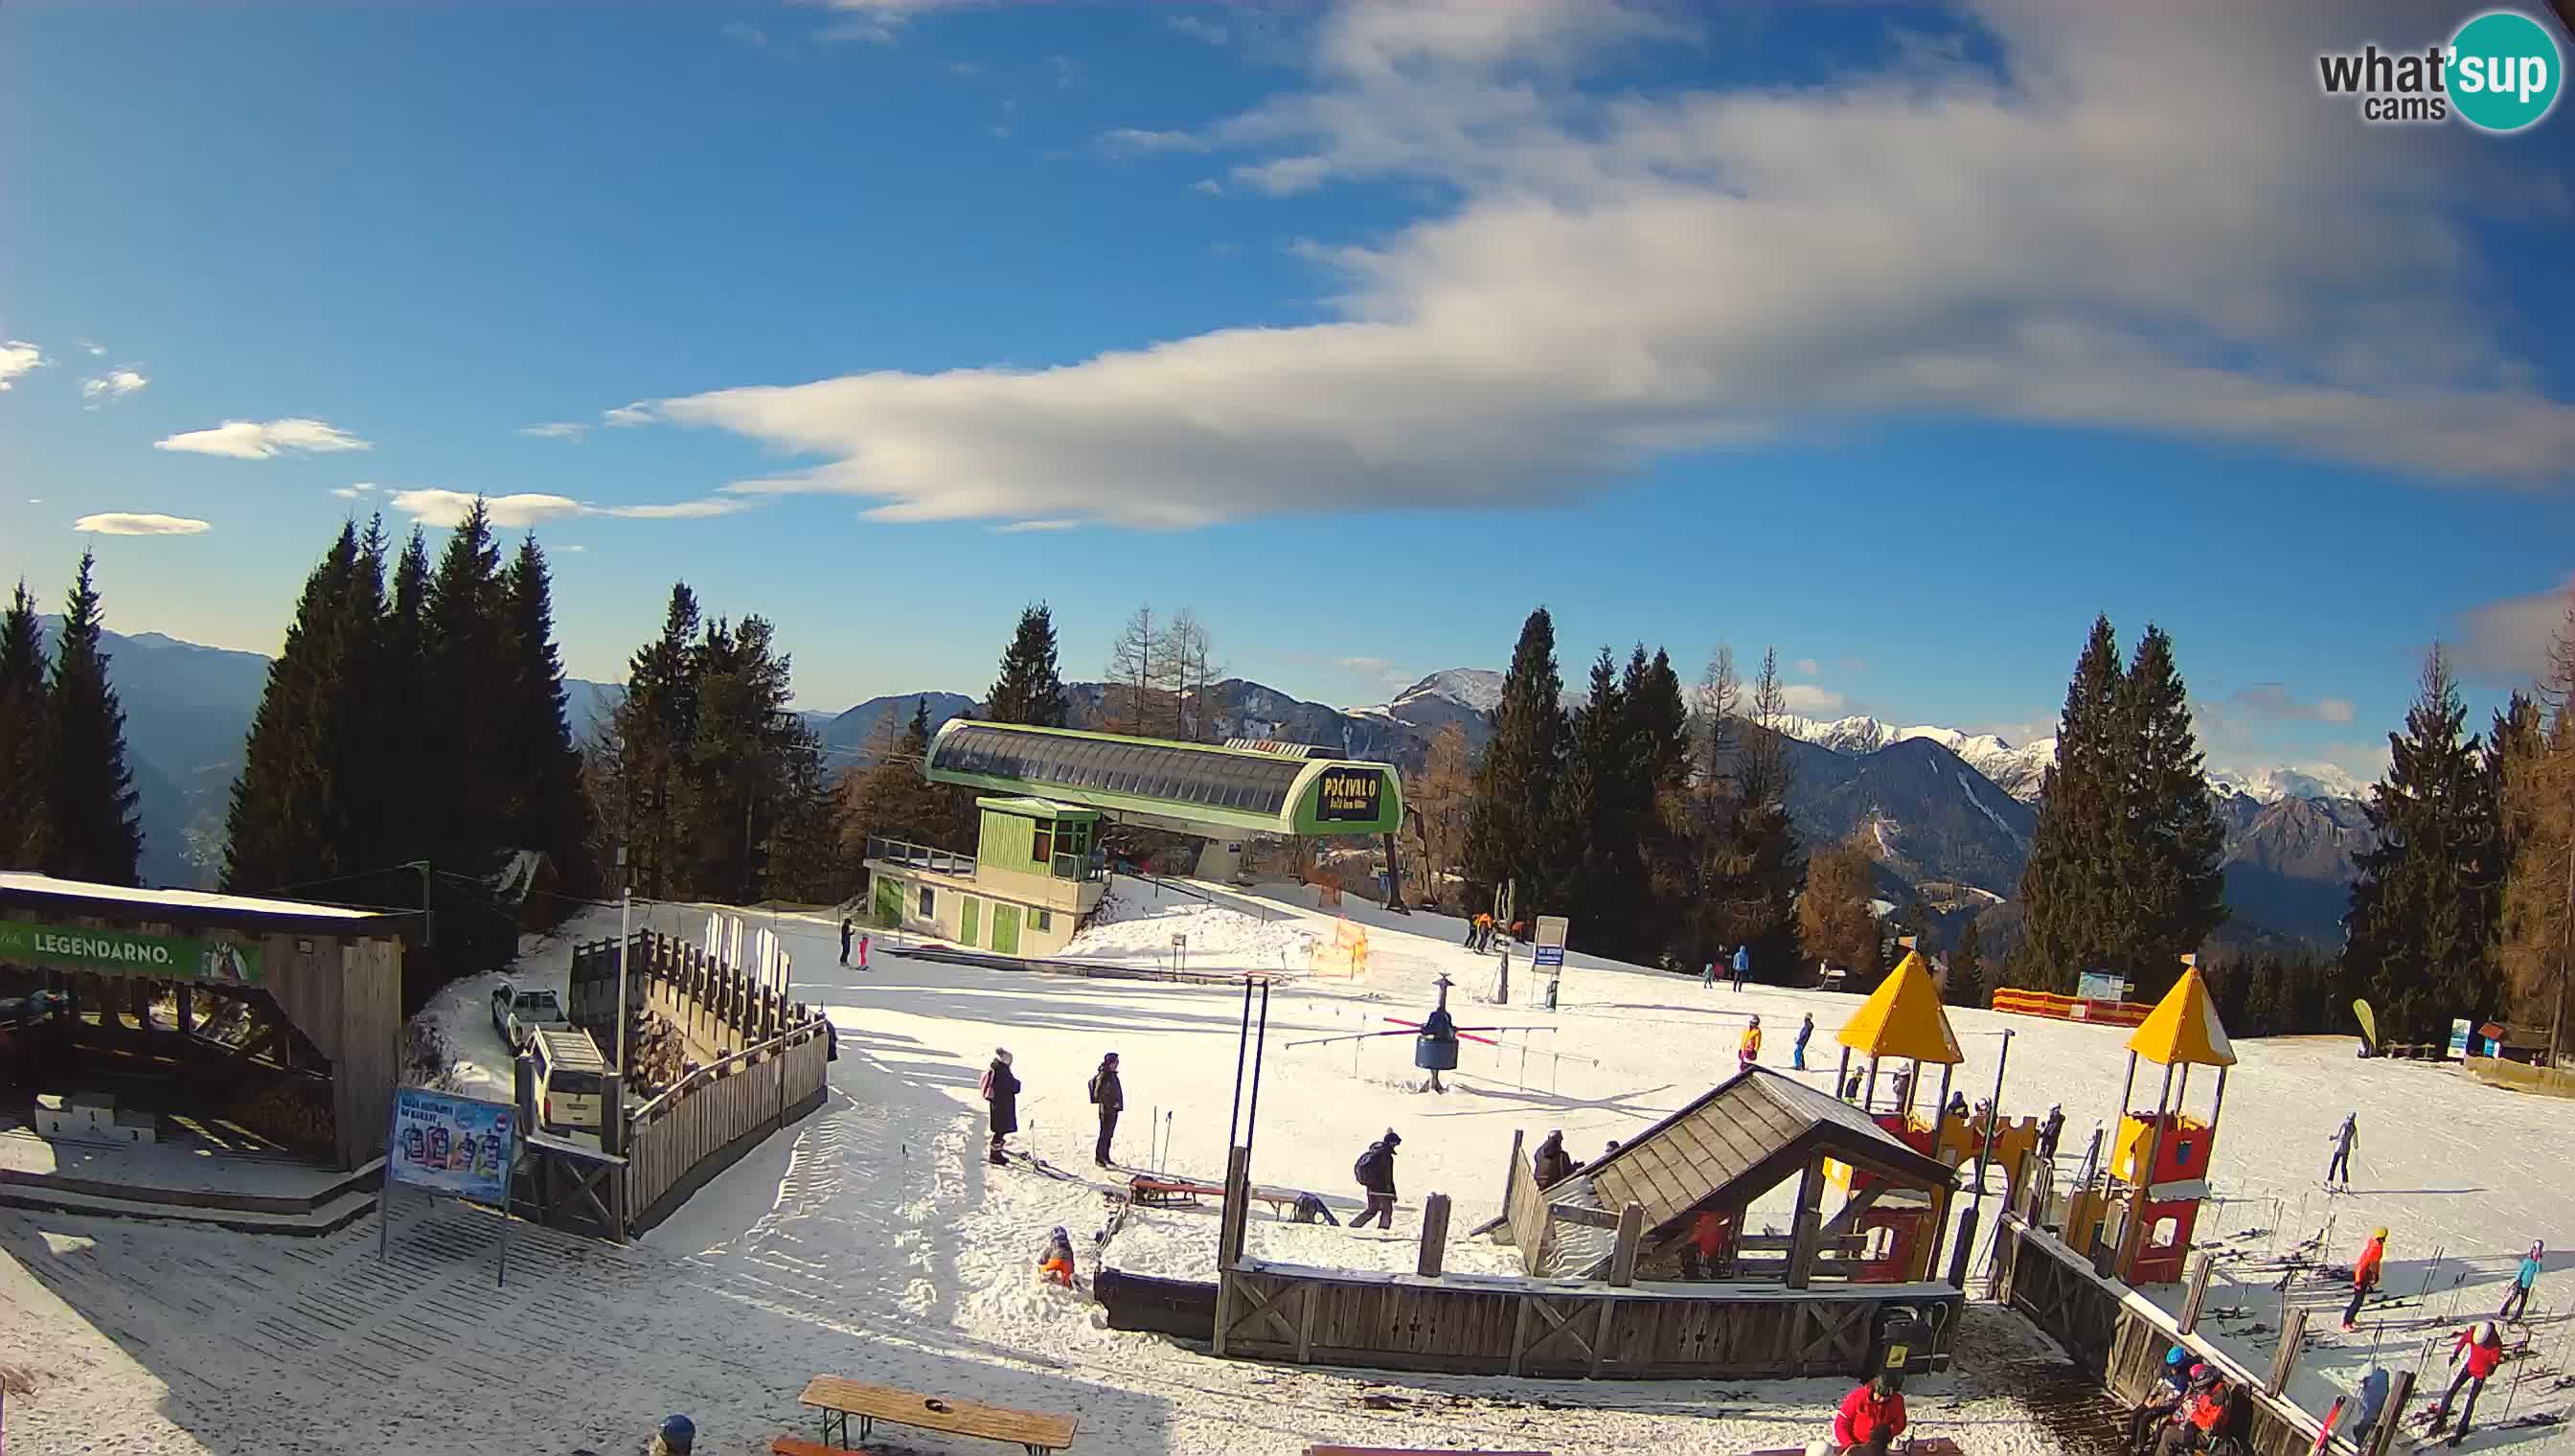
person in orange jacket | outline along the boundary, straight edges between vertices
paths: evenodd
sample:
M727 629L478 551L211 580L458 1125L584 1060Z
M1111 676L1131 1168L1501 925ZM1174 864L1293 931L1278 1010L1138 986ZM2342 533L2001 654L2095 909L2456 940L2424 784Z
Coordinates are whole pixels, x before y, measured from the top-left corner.
M1038 1264L1037 1276L1040 1283L1053 1283L1066 1288L1075 1287L1075 1262L1069 1234L1065 1228L1059 1226L1053 1230L1047 1247Z
M1755 1013L1750 1018L1741 1038L1738 1050L1738 1068L1745 1068L1757 1062L1761 1045L1762 1035L1759 1017Z
M2341 1325L2342 1331L2349 1332L2356 1328L2356 1318L2364 1300L2379 1284L2389 1230L2384 1227L2376 1228L2353 1268L2351 1298L2345 1310Z
M2457 1335L2450 1359L2459 1369L2436 1410L2430 1434L2439 1435L2448 1424L2451 1404L2464 1385L2468 1395L2459 1415L2457 1429L2450 1433L2444 1445L2455 1447L2469 1429L2476 1400L2504 1357L2504 1345L2494 1323L2482 1321Z
M1851 1391L1840 1405L1832 1426L1833 1445L1838 1452L1885 1456L1894 1438L1901 1435L1907 1425L1904 1404L1898 1389L1898 1379L1893 1373L1882 1373Z

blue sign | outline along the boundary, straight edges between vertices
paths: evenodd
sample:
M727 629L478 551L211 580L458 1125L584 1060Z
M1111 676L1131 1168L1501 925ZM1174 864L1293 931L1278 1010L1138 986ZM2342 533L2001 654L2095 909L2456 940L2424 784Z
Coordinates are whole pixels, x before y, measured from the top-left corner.
M2453 1019L2448 1049L2450 1057L2463 1060L2470 1054L2475 1043L2472 1023L2464 1019Z
M406 1086L397 1090L386 1160L386 1179L431 1191L506 1206L511 1170L516 1160L518 1133L514 1106Z
M1560 945L1539 945L1534 948L1534 966L1560 968L1564 962L1564 948Z

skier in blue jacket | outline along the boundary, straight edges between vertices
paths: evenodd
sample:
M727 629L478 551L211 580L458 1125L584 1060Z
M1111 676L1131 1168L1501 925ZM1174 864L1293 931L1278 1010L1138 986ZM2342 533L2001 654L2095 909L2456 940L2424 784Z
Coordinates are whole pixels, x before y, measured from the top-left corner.
M2541 1272L2545 1242L2535 1241L2521 1261L2510 1289L2498 1315L2498 1319L2517 1320L2524 1316L2537 1278Z
M1734 989L1739 992L1750 968L1750 960L1748 944L1739 944L1732 960Z

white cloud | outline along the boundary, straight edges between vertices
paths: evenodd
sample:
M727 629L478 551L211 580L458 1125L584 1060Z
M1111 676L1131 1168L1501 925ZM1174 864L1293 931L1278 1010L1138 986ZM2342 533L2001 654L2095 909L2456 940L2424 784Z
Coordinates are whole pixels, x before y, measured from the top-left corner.
M2575 574L2554 589L2487 603L2459 616L2454 638L2445 644L2459 673L2482 681L2517 686L2536 680L2548 669L2550 647L2560 631L2575 631Z
M125 398L147 387L149 380L136 369L124 368L110 371L102 376L88 378L83 381L81 391L84 399L113 401Z
M1062 516L1165 529L1283 513L1519 507L1572 500L1664 458L1911 415L2178 436L2449 481L2556 489L2575 450L2575 407L2538 392L2538 373L2509 350L2511 282L2460 223L2465 208L2526 197L2489 144L2456 128L2368 128L2309 84L2318 45L2414 32L2403 11L2310 0L2257 7L2053 5L1997 0L1979 12L1991 63L1914 47L1875 73L1846 71L1808 87L1659 94L1578 85L1601 46L1673 43L1667 18L1631 8L1428 0L1342 9L1318 25L1310 84L1197 133L1234 159L1233 182L1278 193L1377 180L1444 202L1404 229L1312 251L1339 279L1323 323L1230 328L1048 368L866 373L796 385L718 390L656 406L664 420L731 431L825 463L738 489L857 494L895 521Z
M620 428L640 426L655 423L656 417L650 402L638 401L625 406L604 411L602 417L604 425Z
M758 27L739 21L731 21L722 26L719 33L728 39L755 47L765 47L769 41L767 33Z
M179 434L155 442L155 449L249 460L274 458L282 454L320 454L370 450L373 445L320 421L298 418L267 422L227 421L213 429Z
M589 427L578 423L562 422L554 422L521 428L516 432L521 436L546 439L582 440Z
M2286 720L2346 724L2352 721L2355 707L2347 700L2334 697L2322 697L2312 702L2300 701L2282 685L2275 682L2249 685L2229 695L2222 706L2228 711L2259 717Z
M587 552L587 546L579 544L575 544L559 548L563 552L569 554L577 554Z
M1844 695L1826 690L1816 685L1799 683L1782 685L1782 697L1788 711L1802 716L1817 717L1841 712L1847 703Z
M820 0L829 7L850 17L817 32L818 39L831 42L854 41L888 45L896 43L908 22L922 13L976 3L980 0Z
M1798 659L1792 666L1792 670L1800 676L1810 678L1820 676L1820 665L1814 658Z
M999 534L1049 533L1076 530L1085 523L1072 519L1038 519L1012 522L993 528Z
M1231 34L1226 27L1190 14L1166 15L1166 22L1173 31L1209 45L1222 47L1230 44Z
M1070 56L1062 54L1051 54L1046 57L1046 62L1053 74L1059 89L1072 89L1080 72L1080 63Z
M737 514L753 503L735 498L719 498L665 505L598 507L559 494L523 493L484 498L486 509L492 524L505 529L520 529L562 519L597 517L649 520L700 519ZM464 522L476 498L472 493L441 489L416 489L393 491L388 498L394 509L431 527L452 528Z
M74 338L73 344L94 357L103 357L106 353L106 348L86 339Z
M1118 128L1102 134L1099 140L1103 149L1115 157L1177 152L1204 152L1210 149L1210 143L1202 137L1183 131Z
M119 536L177 536L201 534L211 530L210 524L202 520L150 513L101 513L82 517L74 523L74 530L83 533Z
M1224 188L1222 183L1212 178L1202 178L1190 184L1192 191L1209 196L1218 196L1223 194Z
M14 380L48 363L38 346L21 340L0 341L0 392L12 389Z
M330 492L333 496L346 500L358 500L376 491L377 487L367 483L357 483L345 487L335 488Z

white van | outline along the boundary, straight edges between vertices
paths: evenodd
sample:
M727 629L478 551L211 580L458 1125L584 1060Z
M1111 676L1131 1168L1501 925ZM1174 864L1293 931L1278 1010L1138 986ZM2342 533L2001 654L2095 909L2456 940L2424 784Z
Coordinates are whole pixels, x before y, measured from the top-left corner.
M589 1032L578 1029L539 1028L529 1036L529 1049L534 1059L534 1077L540 1125L547 1132L600 1134L602 1125L606 1063Z

